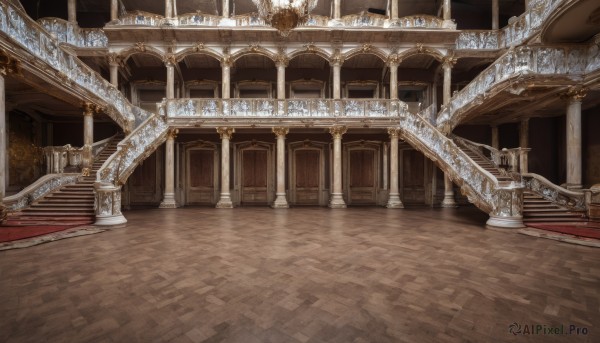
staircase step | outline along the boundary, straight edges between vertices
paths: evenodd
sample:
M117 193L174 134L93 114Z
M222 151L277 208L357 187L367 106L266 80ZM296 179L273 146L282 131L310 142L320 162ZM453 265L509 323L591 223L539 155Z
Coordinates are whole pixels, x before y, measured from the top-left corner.
M93 216L94 213L93 210L88 213L89 212L80 212L76 213L62 212L25 212L25 209L23 212L23 216L40 217L46 217L50 218L61 217L83 217L91 215Z

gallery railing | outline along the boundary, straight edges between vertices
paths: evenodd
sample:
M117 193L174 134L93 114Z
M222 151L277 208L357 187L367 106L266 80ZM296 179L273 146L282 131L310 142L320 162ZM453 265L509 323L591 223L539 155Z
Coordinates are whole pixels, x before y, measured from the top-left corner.
M68 44L78 48L108 48L108 38L102 29L98 28L81 28L75 24L60 18L41 18L36 21L59 41L59 42Z

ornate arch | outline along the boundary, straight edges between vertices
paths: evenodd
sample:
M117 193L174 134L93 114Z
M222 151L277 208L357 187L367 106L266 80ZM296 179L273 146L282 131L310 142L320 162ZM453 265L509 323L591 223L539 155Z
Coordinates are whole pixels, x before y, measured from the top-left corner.
M417 46L399 53L398 56L399 60L401 61L412 56L422 54L429 55L436 59L438 62L442 62L445 56L445 55L435 48L427 47L423 46L422 44L418 44Z
M351 58L361 54L370 54L379 57L385 64L388 58L388 54L380 48L374 47L369 44L365 44L361 47L355 48L343 54L344 62Z
M255 54L264 56L276 63L278 56L277 54L270 51L260 46L256 45L252 45L252 46L245 48L230 55L230 59L233 64L240 58L247 55L251 55Z
M187 48L181 51L175 55L176 61L179 62L188 56L198 54L206 55L214 58L219 62L223 60L223 55L219 53L213 49L205 47L201 42L193 47Z
M299 49L295 50L288 54L288 57L290 61L294 58L304 54L314 54L324 59L326 60L324 61L330 62L331 60L331 55L329 54L324 50L311 44L307 45L302 49Z
M146 45L144 42L139 42L134 44L134 45L119 52L119 57L120 55L124 64L131 56L135 54L144 53L152 55L156 57L162 61L165 55L162 51L150 45Z

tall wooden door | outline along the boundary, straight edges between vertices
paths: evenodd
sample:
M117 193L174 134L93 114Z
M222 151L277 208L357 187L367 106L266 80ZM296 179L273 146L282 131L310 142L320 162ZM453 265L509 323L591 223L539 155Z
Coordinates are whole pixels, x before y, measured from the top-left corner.
M212 149L191 149L187 151L187 180L186 194L187 204L196 205L202 204L207 205L211 205L216 203L215 175L216 157L216 151Z
M424 172L425 158L423 154L415 150L402 150L401 171L402 171L401 182L401 186L402 200L404 203L423 204L425 203L425 181Z
M242 173L241 198L242 204L250 204L263 205L268 203L268 151L265 149L260 150L256 149L248 149L242 151Z
M348 171L349 179L349 204L375 204L376 202L377 189L376 178L376 150L358 149L349 150L349 167Z
M319 195L321 191L320 187L321 151L313 149L294 150L295 165L294 176L295 196L294 203L300 205L319 205Z

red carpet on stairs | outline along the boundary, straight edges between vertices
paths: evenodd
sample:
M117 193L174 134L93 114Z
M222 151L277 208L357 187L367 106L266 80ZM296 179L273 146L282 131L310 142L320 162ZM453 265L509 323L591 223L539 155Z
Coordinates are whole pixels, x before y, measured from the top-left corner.
M0 243L5 242L13 241L22 239L34 237L65 230L79 225L58 226L0 226Z
M528 227L571 235L588 238L600 239L600 223L596 222L567 222L563 223L525 223Z

